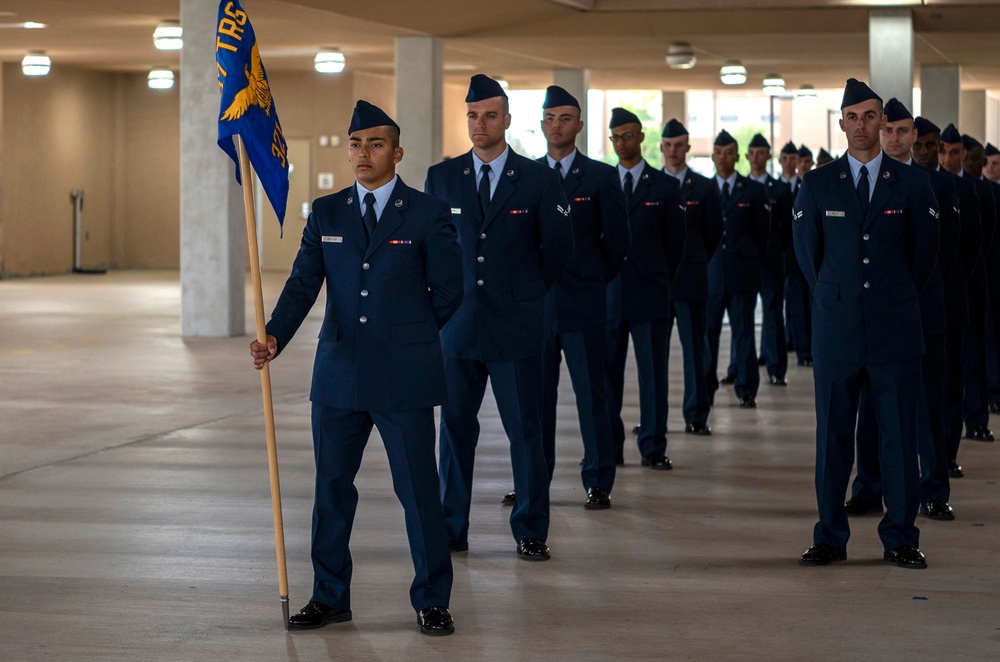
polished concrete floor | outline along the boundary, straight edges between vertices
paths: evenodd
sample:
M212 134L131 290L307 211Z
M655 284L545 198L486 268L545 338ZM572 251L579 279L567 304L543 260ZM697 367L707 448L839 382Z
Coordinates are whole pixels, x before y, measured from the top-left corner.
M383 447L373 436L358 480L361 502L353 536L353 622L306 633L286 633L280 618L258 375L250 368L247 339L180 339L177 272L115 272L0 282L0 661L163 660L607 660L611 659L882 660L997 659L1000 654L1000 489L1000 444L965 442L960 456L967 477L953 481L954 522L918 521L930 568L921 572L884 565L874 517L854 520L848 562L827 568L801 568L795 561L810 542L815 517L812 376L807 368L791 367L787 389L762 385L758 410L740 410L731 391L719 393L710 438L684 436L679 409L680 360L671 364L670 473L642 468L634 444L628 447L608 511L584 511L578 463L582 453L568 380L564 375L559 413L558 462L552 487L551 562L519 562L499 498L510 486L509 452L489 395L484 406L468 554L456 555L452 606L458 632L450 638L420 636L406 594L412 571L400 509L392 491ZM307 385L320 317L317 309L272 368L292 610L308 601L311 584L308 544L313 474ZM265 277L265 304L269 311L284 278ZM635 385L626 393L627 424L638 421Z

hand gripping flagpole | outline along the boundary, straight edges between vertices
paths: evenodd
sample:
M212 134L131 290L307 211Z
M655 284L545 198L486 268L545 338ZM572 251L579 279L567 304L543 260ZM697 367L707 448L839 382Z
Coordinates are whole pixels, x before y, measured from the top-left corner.
M289 615L288 586L280 489L269 365L265 363L260 371L270 483L280 600L284 626L288 630ZM244 203L251 278L255 309L257 342L267 345L260 267L258 248L253 190L253 177L246 149L240 136L234 137L238 150Z

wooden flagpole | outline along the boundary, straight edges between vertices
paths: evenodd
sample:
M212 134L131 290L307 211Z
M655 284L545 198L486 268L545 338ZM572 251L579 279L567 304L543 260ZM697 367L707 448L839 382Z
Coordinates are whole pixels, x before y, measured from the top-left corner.
M287 631L289 615L288 587L276 442L269 364L265 364L260 371L270 483L280 599L284 626ZM266 338L260 264L257 240L256 223L253 189L253 174L245 146L240 136L236 134L235 139L239 156L244 202L251 277L255 308L257 341L266 345Z

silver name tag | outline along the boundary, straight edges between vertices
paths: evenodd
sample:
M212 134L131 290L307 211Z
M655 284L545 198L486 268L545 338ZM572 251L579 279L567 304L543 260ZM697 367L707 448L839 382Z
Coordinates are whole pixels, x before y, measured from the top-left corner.
M846 215L844 211L826 211L826 216L829 217L845 217Z
M451 213L454 215L461 214L461 208L451 208Z
M343 236L322 236L321 240L324 243L343 243Z

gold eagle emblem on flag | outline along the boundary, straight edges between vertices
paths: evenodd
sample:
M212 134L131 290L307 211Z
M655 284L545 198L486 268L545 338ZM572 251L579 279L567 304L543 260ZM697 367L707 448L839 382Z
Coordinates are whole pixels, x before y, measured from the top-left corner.
M221 115L220 121L230 121L242 117L249 107L253 105L259 106L269 117L272 98L261 61L257 43L255 42L252 47L251 58L251 69L244 67L244 72L248 82L247 86L238 92L229 106Z

